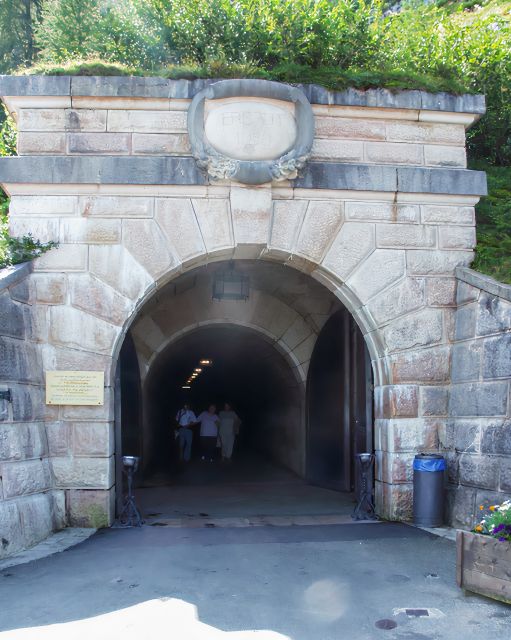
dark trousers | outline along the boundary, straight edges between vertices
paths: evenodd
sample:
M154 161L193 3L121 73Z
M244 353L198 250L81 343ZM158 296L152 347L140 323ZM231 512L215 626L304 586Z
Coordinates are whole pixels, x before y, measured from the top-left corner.
M184 459L185 462L189 461L191 457L191 453L193 437L193 433L191 429L187 427L180 427L178 431L178 439L180 451L180 459Z
M200 436L201 455L207 459L211 460L215 457L216 448L217 436Z

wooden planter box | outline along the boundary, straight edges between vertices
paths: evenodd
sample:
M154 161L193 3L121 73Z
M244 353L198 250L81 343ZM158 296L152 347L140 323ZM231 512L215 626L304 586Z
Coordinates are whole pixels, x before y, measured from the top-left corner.
M457 551L457 582L458 586L469 591L511 604L511 542L500 542L492 537L459 530L456 537Z

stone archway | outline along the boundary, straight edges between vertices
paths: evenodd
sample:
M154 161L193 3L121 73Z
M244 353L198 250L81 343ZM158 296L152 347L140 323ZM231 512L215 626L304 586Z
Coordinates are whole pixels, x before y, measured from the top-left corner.
M325 286L345 305L361 329L371 357L375 386L375 437L377 457L377 498L379 513L393 520L408 517L411 505L411 460L418 449L445 451L456 289L455 269L470 264L474 242L474 206L485 191L484 174L465 170L465 130L485 111L481 96L435 96L414 92L329 92L320 87L282 88L288 96L298 95L309 116L300 122L308 134L306 153L287 164L273 160L264 165L277 180L256 186L233 182L227 162L225 180L213 180L198 166L187 127L187 115L192 99L213 83L136 78L2 78L2 93L19 126L19 157L0 159L0 183L11 196L10 223L13 236L31 231L42 240L57 240L61 245L35 262L33 274L11 295L16 306L28 302L26 343L8 334L5 347L16 366L13 381L39 408L28 420L45 427L49 476L36 459L29 462L40 471L42 491L50 490L71 524L112 521L114 491L113 396L115 367L122 339L141 307L175 277L200 265L228 259L268 261L293 267ZM105 371L105 403L103 407L43 407L44 378L26 374L33 360L37 370L96 370ZM251 82L240 98L251 100Z
M420 346L417 352L393 357L386 346L387 335L398 336L405 332L409 320L394 316L424 304L424 283L406 275L403 251L376 249L366 257L362 254L352 267L353 277L343 280L329 262L337 251L344 251L346 234L351 228L351 223L336 222L336 240L326 236L323 241L328 248L315 255L327 255L312 261L297 254L294 249L276 248L277 242L270 239L269 244L230 241L232 246L190 255L187 250L191 238L185 236L181 246L179 237L169 236L155 220L127 218L122 243L89 245L88 268L85 273L66 272L71 301L49 306L50 336L44 355L46 368L95 368L103 362L107 373L105 408L101 410L84 408L63 410L58 414L59 426L73 420L86 421L98 432L107 423L112 431L114 419L113 392L115 364L123 337L144 304L174 278L202 264L211 264L226 258L269 261L284 264L309 275L345 304L361 329L371 356L375 383L376 433L387 434L387 424L400 426L399 418L410 418L418 425L418 381L422 374L414 361L422 358ZM102 437L102 442L87 460L57 455L52 463L59 487L67 492L71 523L87 523L87 512L103 511L110 522L114 512L114 473L113 442ZM391 481L395 472L393 465L400 467L410 459L411 452L395 454L381 450L379 468L383 473L383 459L391 460L391 466L386 466L387 481L377 480L379 512L390 517L399 517L409 506L400 506L400 498L381 494L382 489L400 494L411 489L404 475L395 486ZM40 259L31 278L35 290L43 291L62 279L60 258L66 263L70 258L64 246ZM82 201L88 212L99 207L114 207L113 200L123 209L139 211L147 199L142 197L88 196ZM440 368L442 376L444 354L424 352L427 367ZM407 370L404 385L392 385L392 377L397 365ZM167 255L183 256L183 262L173 257L170 270L166 270L160 254L163 246ZM331 203L315 201L313 210L321 216L323 211L331 212ZM272 223L272 235L278 232L270 209L266 216L266 224ZM166 211L173 211L174 198L164 198ZM374 318L375 314L386 318L383 330ZM397 306L388 302L389 293L398 299ZM203 242L205 231L201 230L194 238ZM230 208L224 204L220 209L230 217ZM438 374L425 370L427 381ZM182 199L176 199L177 212L182 210ZM262 239L262 234L256 230L255 240ZM220 208L213 200L212 212ZM187 208L189 215L194 215L193 208ZM432 310L431 315L437 317L439 312ZM303 216L307 208L301 207Z
M274 262L251 260L236 260L232 263L236 269L250 278L251 290L248 302L213 301L211 297L212 279L216 271L225 268L220 261L190 270L161 286L138 310L136 318L132 319L128 332L138 357L142 391L141 430L149 436L158 420L154 419L154 408L146 390L154 370L175 345L207 330L237 328L259 336L270 346L275 358L285 361L294 381L298 394L291 424L286 428L285 421L280 426L283 446L289 448L278 455L286 466L302 477L306 476L307 437L306 390L309 364L318 336L328 319L337 311L348 312L336 296L308 275ZM140 449L146 462L152 444ZM340 358L338 367L344 366ZM285 412L285 406L278 409ZM122 429L119 422L116 429ZM119 435L116 442L121 443Z

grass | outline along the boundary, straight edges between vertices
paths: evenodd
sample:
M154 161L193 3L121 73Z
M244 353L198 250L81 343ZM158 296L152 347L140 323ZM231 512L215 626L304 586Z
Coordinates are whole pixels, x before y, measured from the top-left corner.
M213 61L202 65L184 64L149 70L101 60L83 60L60 64L40 63L19 72L26 75L116 76L155 76L176 79L223 78L258 78L291 83L318 84L332 90L382 88L394 91L410 89L432 92L448 92L458 94L473 92L461 79L441 77L409 71L377 70L372 71L362 70L343 70L336 67L324 67L319 69L293 64L278 65L271 69L267 69L251 64L234 64L221 61Z

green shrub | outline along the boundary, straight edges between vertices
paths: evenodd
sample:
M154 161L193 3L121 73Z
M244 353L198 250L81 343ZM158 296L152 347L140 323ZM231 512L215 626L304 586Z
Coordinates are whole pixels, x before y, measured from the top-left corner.
M6 267L35 259L47 251L57 246L57 243L53 242L43 243L33 238L31 234L18 238L10 237L8 230L8 209L9 201L6 195L0 191L0 269Z
M10 237L8 229L8 212L9 200L5 193L0 188L0 268L2 268L34 259L50 249L58 245L54 242L43 243L33 238L31 234L18 238ZM12 119L8 116L4 110L0 110L0 114L3 121L0 129L0 156L8 156L16 154L16 131Z
M15 126L13 120L8 114L5 108L0 108L0 157L16 155L17 135Z
M469 132L468 139L469 154L474 158L483 158L494 164L505 165L511 162L511 39L511 4L508 4L508 14L502 15L439 8L410 2L401 13L390 16L386 19L378 51L378 56L382 64L389 68L412 69L418 72L460 81L473 91L486 94L488 114Z
M228 62L251 62L266 68L283 63L290 63L315 67L336 65L343 69L353 66L363 66L368 62L376 42L375 37L374 18L381 13L380 2L363 0L336 2L329 0L214 0L150 0L156 20L165 26L164 37L169 54L178 62L190 60L200 63L213 59L222 59Z
M511 167L494 167L478 163L477 168L486 170L488 179L488 187L489 195L481 200L476 208L477 232L477 238L476 257L472 267L497 279L511 284Z

